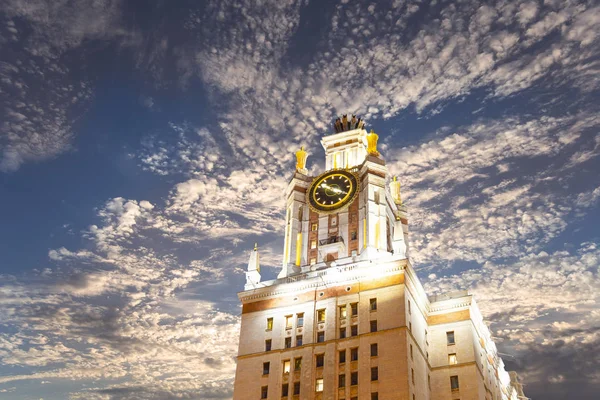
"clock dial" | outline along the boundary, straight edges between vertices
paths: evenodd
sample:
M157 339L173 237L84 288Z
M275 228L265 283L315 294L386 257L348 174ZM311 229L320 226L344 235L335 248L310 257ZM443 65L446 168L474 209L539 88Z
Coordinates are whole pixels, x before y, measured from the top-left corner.
M308 201L311 207L317 211L322 212L337 210L349 204L354 198L357 192L358 184L356 176L350 172L345 170L337 170L326 172L315 179L308 192Z

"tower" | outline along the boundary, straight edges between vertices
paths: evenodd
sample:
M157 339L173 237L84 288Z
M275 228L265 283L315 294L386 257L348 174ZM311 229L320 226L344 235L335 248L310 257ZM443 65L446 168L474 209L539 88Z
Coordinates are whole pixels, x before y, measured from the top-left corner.
M241 330L233 399L314 399L375 400L384 399L431 400L517 399L521 394L516 376L506 372L473 297L466 292L427 297L409 260L407 209L401 199L400 182L389 174L384 159L377 149L378 135L372 131L368 133L360 119L344 116L335 120L334 133L321 138L326 158L326 171L316 176L309 176L306 167L307 153L302 147L296 154L296 168L286 191L285 234L282 269L275 280L261 281L257 246L250 255L245 290L238 295L242 303Z

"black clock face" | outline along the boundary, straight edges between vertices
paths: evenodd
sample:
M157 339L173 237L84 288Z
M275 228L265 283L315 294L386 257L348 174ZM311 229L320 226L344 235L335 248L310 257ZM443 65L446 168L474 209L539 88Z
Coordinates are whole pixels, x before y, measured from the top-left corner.
M338 170L325 173L316 178L309 190L308 197L309 204L317 211L328 211L337 210L349 204L354 198L357 191L358 182L355 175L345 170Z

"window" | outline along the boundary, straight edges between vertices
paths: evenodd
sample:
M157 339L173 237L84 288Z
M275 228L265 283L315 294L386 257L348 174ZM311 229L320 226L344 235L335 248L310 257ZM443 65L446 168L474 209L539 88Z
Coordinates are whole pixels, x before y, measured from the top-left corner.
M352 231L351 234L351 240L356 240L357 238L357 233L356 231Z
M338 354L339 356L339 364L342 364L346 362L346 351L344 350L340 350Z
M261 389L261 399L267 399L268 395L268 386L262 386Z
M370 322L370 332L377 332L377 320L373 320L371 321Z
M339 331L339 338L341 339L346 338L346 328L340 328Z
M374 193L374 200L376 204L380 204L380 194L378 190L375 190Z
M303 336L301 335L297 335L296 338L296 346L298 347L303 345Z
M342 319L346 319L347 315L347 309L346 305L343 305L339 307L339 318Z
M336 226L337 224L337 217L333 217L331 220L331 224L332 226Z
M318 230L318 224L316 223L312 223L311 225L311 229L313 232Z
M345 374L340 374L338 378L338 387L340 388L344 388L345 386Z
M358 314L358 303L352 303L351 306L351 315L353 316L357 316Z
M413 354L413 346L414 345L410 344L410 357L412 361L414 359Z
M370 347L370 351L371 357L379 356L378 355L378 347L377 343L372 343Z
M457 364L457 357L455 353L450 353L452 354L448 354L448 362L450 365L454 365Z
M299 395L300 393L300 382L295 382L294 384L294 388L293 395Z
M358 372L352 372L351 375L351 385L353 386L358 385Z
M375 298L369 300L370 304L370 310L372 311L376 311L377 309L377 299Z
M309 248L313 249L316 249L317 247L317 241L315 240L311 240L310 246L312 246Z
M265 339L265 351L271 351L272 340L271 339L267 339L266 341Z
M408 300L408 313L411 314L411 302L412 301Z
M289 348L293 347L291 345L292 341L291 343L291 337L286 337L284 342L284 346L285 348Z
M358 334L358 326L356 325L352 325L351 328L351 336L357 336Z
M325 366L324 365L324 354L319 354L317 355L316 356L316 366L317 368Z
M428 388L431 389L431 378L429 374L428 377Z
M454 390L459 390L459 381L458 376L452 376L450 377L451 389Z
M321 323L324 322L325 322L325 318L326 314L325 313L325 309L319 309L321 310L317 310L317 322Z
M412 331L412 322L409 322L409 331L413 332Z
M315 391L318 392L322 392L323 390L323 378L320 378L316 380Z
M269 331L271 331L273 328L273 318L267 318L267 325L266 329Z
M371 381L377 381L378 379L378 367L372 367L371 370Z
M289 389L289 385L287 384L283 384L282 387L282 392L281 396L283 397L287 397L288 395Z
M447 340L447 344L449 345L453 345L455 344L455 340L454 331L448 331L450 332L446 332Z
M285 316L285 328L287 329L291 329L293 325L293 316L291 315L287 315L289 316Z
M414 386L415 383L415 373L413 368L411 368L411 379Z
M372 393L371 394L371 400L378 400L378 393L376 392Z
M317 343L321 343L325 341L325 333L324 331L320 331L318 332L317 333Z
M283 373L285 374L289 374L291 371L291 361L289 360L284 360L283 363Z
M316 258L311 258L310 261L310 265L315 265L317 261Z
M297 323L296 326L299 327L303 327L304 313L298 313L296 316Z
M358 359L358 348L352 348L351 351L351 361L357 361Z
M263 375L268 375L270 372L270 362L264 362L263 365Z

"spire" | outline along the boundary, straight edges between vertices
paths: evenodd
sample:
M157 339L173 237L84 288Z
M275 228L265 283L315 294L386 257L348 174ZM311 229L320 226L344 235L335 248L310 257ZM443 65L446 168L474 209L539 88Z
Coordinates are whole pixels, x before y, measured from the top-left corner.
M301 149L296 152L296 170L300 172L305 173L307 172L306 167L306 162L308 153L305 151L303 146L302 145Z
M367 150L370 155L379 156L379 152L377 150L378 135L371 129L371 131L367 136L368 147Z
M246 275L246 290L253 288L258 284L259 284L261 279L259 258L258 247L256 242L254 248L251 252L248 264Z

